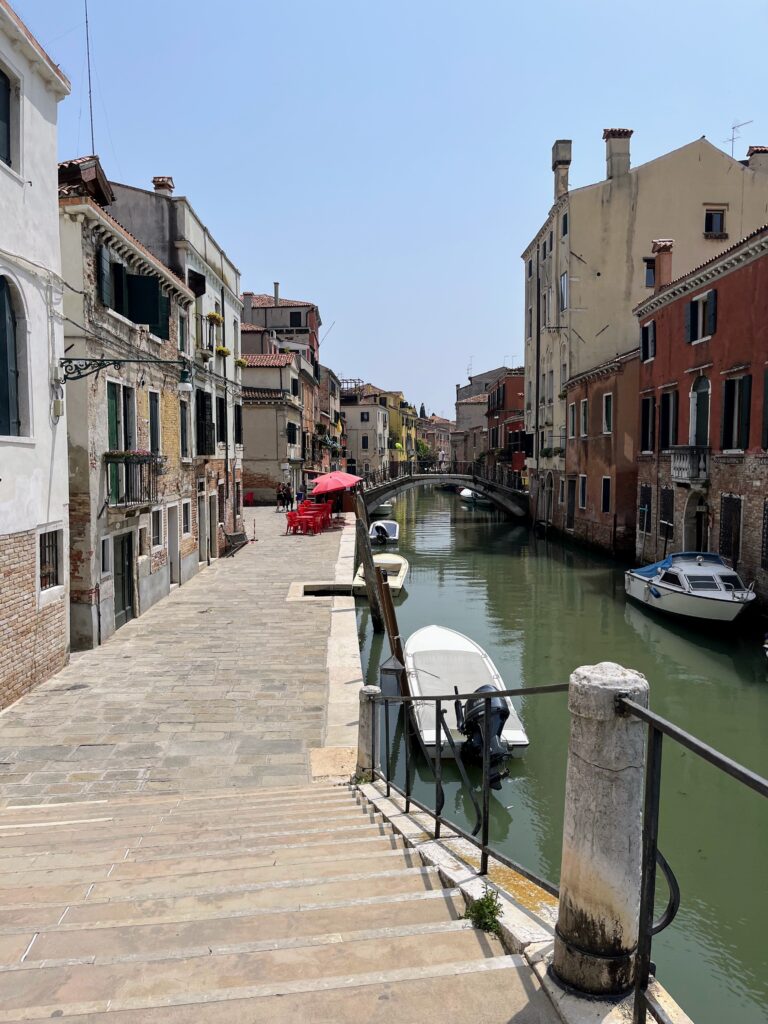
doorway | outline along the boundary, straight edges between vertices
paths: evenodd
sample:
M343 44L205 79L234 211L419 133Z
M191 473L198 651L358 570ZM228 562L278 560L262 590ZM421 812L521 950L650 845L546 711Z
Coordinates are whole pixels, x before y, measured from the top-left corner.
M545 481L545 511L544 518L547 523L552 523L553 507L554 480L552 472L548 472Z
M180 557L179 536L178 505L168 505L167 510L168 554L169 559L170 585L178 585L180 582Z
M198 496L197 509L198 550L198 557L200 562L206 561L207 546L206 542L207 534L206 529L205 506L205 496Z
M694 492L689 495L685 510L684 519L683 546L685 551L695 551L700 552L708 550L708 520L709 510L704 495L698 492Z
M113 562L114 597L115 601L115 629L118 629L134 617L133 594L133 536L130 532L114 537Z
M565 528L568 530L573 530L575 521L576 491L576 486L577 482L575 478L568 478L567 483L567 494L566 517Z
M210 495L208 501L208 517L210 558L218 558L218 500L217 495Z

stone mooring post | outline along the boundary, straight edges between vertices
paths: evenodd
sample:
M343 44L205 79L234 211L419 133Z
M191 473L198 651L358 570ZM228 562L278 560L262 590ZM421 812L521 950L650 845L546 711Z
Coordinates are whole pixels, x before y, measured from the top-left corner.
M640 904L645 745L645 725L638 719L616 713L615 698L621 694L646 707L648 703L648 683L643 675L610 662L578 668L570 677L569 696L570 728L566 784L559 910L552 969L557 979L576 990L593 995L611 996L625 993L633 984Z
M363 772L373 769L372 756L376 759L378 745L376 731L378 705L373 698L380 696L381 692L380 687L367 685L360 688L359 695L358 744L357 755L357 772Z

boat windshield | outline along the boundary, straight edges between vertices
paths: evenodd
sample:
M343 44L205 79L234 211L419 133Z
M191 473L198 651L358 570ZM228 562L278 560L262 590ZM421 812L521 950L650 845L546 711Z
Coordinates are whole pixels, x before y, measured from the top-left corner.
M699 574L687 573L686 578L692 590L697 591L717 591L719 588L715 576L708 574Z
M720 579L723 585L726 589L739 590L745 590L747 589L737 574L732 573L730 574L721 574Z

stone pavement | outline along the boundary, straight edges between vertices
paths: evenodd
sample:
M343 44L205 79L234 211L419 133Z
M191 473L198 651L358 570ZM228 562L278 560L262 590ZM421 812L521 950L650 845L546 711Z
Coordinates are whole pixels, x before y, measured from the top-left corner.
M137 619L122 628L100 648L75 656L67 668L0 714L0 805L94 800L121 795L300 785L310 780L308 748L323 745L328 687L326 660L332 608L329 600L285 602L292 581L333 579L340 545L340 529L314 537L284 536L284 517L269 509L245 509L248 537L255 521L257 539L232 558L218 560Z

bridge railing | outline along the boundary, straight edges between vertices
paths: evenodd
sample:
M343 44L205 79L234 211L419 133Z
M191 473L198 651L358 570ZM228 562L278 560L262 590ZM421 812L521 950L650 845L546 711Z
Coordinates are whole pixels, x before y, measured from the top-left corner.
M501 464L489 468L481 461L436 460L412 460L405 462L390 462L375 470L363 471L363 486L366 490L384 484L416 475L432 474L436 475L447 474L467 476L482 482L519 491L525 491L521 472Z

